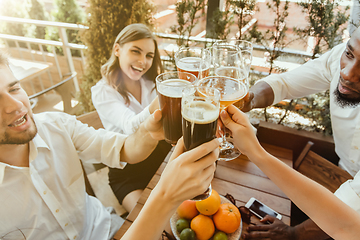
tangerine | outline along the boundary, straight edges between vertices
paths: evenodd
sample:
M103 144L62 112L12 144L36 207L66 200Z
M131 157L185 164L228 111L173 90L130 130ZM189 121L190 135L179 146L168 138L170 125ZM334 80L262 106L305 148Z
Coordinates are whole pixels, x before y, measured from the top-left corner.
M200 214L199 215L193 218L190 224L191 229L194 231L198 240L206 240L210 239L213 235L215 231L215 227L213 222L211 218L207 216Z
M203 200L199 201L196 201L196 207L197 209L201 214L209 216L215 214L217 211L221 203L221 199L218 193L213 189L211 195L207 198Z
M213 220L217 229L226 233L232 233L236 231L239 227L241 222L241 216L239 211L237 207L234 205L230 203L225 203L221 204L217 212L213 216Z
M180 218L183 218L191 220L193 218L198 215L199 212L198 211L196 207L196 201L190 200L185 200L185 201L181 203L177 209L177 212Z

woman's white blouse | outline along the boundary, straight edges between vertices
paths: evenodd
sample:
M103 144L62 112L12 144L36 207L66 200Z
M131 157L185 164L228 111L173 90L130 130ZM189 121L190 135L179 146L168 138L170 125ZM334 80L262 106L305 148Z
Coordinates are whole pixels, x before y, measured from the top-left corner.
M155 84L151 81L147 81L143 79L140 79L141 91L141 103L139 103L133 95L129 93L130 104L126 106L125 100L121 95L121 94L108 84L105 79L101 79L96 85L91 88L93 104L97 111L104 127L104 128L108 130L125 134L132 134L137 130L141 123L145 121L148 116L150 116L149 105L156 96Z

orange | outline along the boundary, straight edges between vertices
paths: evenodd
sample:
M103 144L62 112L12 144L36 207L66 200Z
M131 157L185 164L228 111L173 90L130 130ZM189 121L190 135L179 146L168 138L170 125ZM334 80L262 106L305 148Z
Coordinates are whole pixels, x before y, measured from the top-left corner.
M213 222L211 218L207 216L200 214L199 215L193 218L190 224L191 229L194 231L198 240L206 240L210 239L213 235L215 231L215 227Z
M230 203L224 203L220 205L219 209L213 217L213 220L217 229L226 233L232 233L236 231L239 227L241 222L241 216L239 211L237 207L234 205Z
M190 200L185 200L185 201L181 203L181 205L177 208L177 212L180 218L183 218L191 220L193 218L198 215L199 212L198 211L196 207L196 201Z
M209 216L215 214L217 211L221 203L221 199L218 193L213 189L211 195L207 198L203 200L199 201L196 201L196 207L197 209L201 214Z

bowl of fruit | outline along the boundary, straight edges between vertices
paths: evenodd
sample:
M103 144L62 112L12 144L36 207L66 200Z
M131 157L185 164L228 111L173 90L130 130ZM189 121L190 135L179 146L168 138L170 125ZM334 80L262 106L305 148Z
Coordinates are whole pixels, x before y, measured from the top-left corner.
M240 238L242 230L242 222L240 213L237 207L224 197L220 195L213 189L210 197L204 200L199 201L187 200L182 203L170 219L170 225L173 234L177 240L206 240L210 239L215 240L236 240Z

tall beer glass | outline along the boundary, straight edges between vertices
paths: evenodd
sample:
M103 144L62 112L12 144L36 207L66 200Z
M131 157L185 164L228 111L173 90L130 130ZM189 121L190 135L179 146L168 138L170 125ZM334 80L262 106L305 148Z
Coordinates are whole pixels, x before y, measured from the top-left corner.
M248 76L246 68L243 64L242 57L240 49L236 46L228 44L227 42L223 42L223 44L218 44L213 47L213 54L214 58L213 61L214 71L216 76L221 76L230 77L238 80L244 83L247 88L249 87ZM243 106L243 101L239 101L236 105L240 108L244 107Z
M220 108L221 110L238 101L242 100L247 94L248 90L244 83L241 82L236 79L228 77L220 76L211 76L206 78L198 80L197 86L206 87L212 87L218 89L220 92ZM220 152L218 160L224 160L228 161L237 158L240 154L239 150L234 147L232 143L227 140L225 132L225 128L224 127L222 137L222 142L220 146ZM199 95L205 95L208 93L199 91Z
M251 42L244 40L231 39L229 40L217 40L214 44L212 48L214 49L219 48L226 45L231 46L235 46L239 49L241 53L242 63L244 68L246 72L248 78L252 62L253 52L253 46Z
M156 86L159 99L159 103L162 114L163 125L165 137L166 142L175 145L180 137L182 136L181 123L181 103L182 91L185 87L194 83L197 79L193 74L189 73L182 73L182 79L180 79L178 72L167 72L162 74L161 74L156 77Z
M180 72L188 72L193 74L200 79L201 78L209 76L211 61L211 52L208 50L203 48L193 47L189 47L185 48L180 48L175 54L175 61L177 69Z
M182 130L185 148L186 150L190 150L206 142L210 141L216 137L217 119L218 121L220 106L220 93L217 89L204 87L190 86L183 89L181 110L182 118ZM197 196L192 200L201 200L205 199L211 195L211 184L208 189L202 194ZM200 97L198 93L202 93Z

